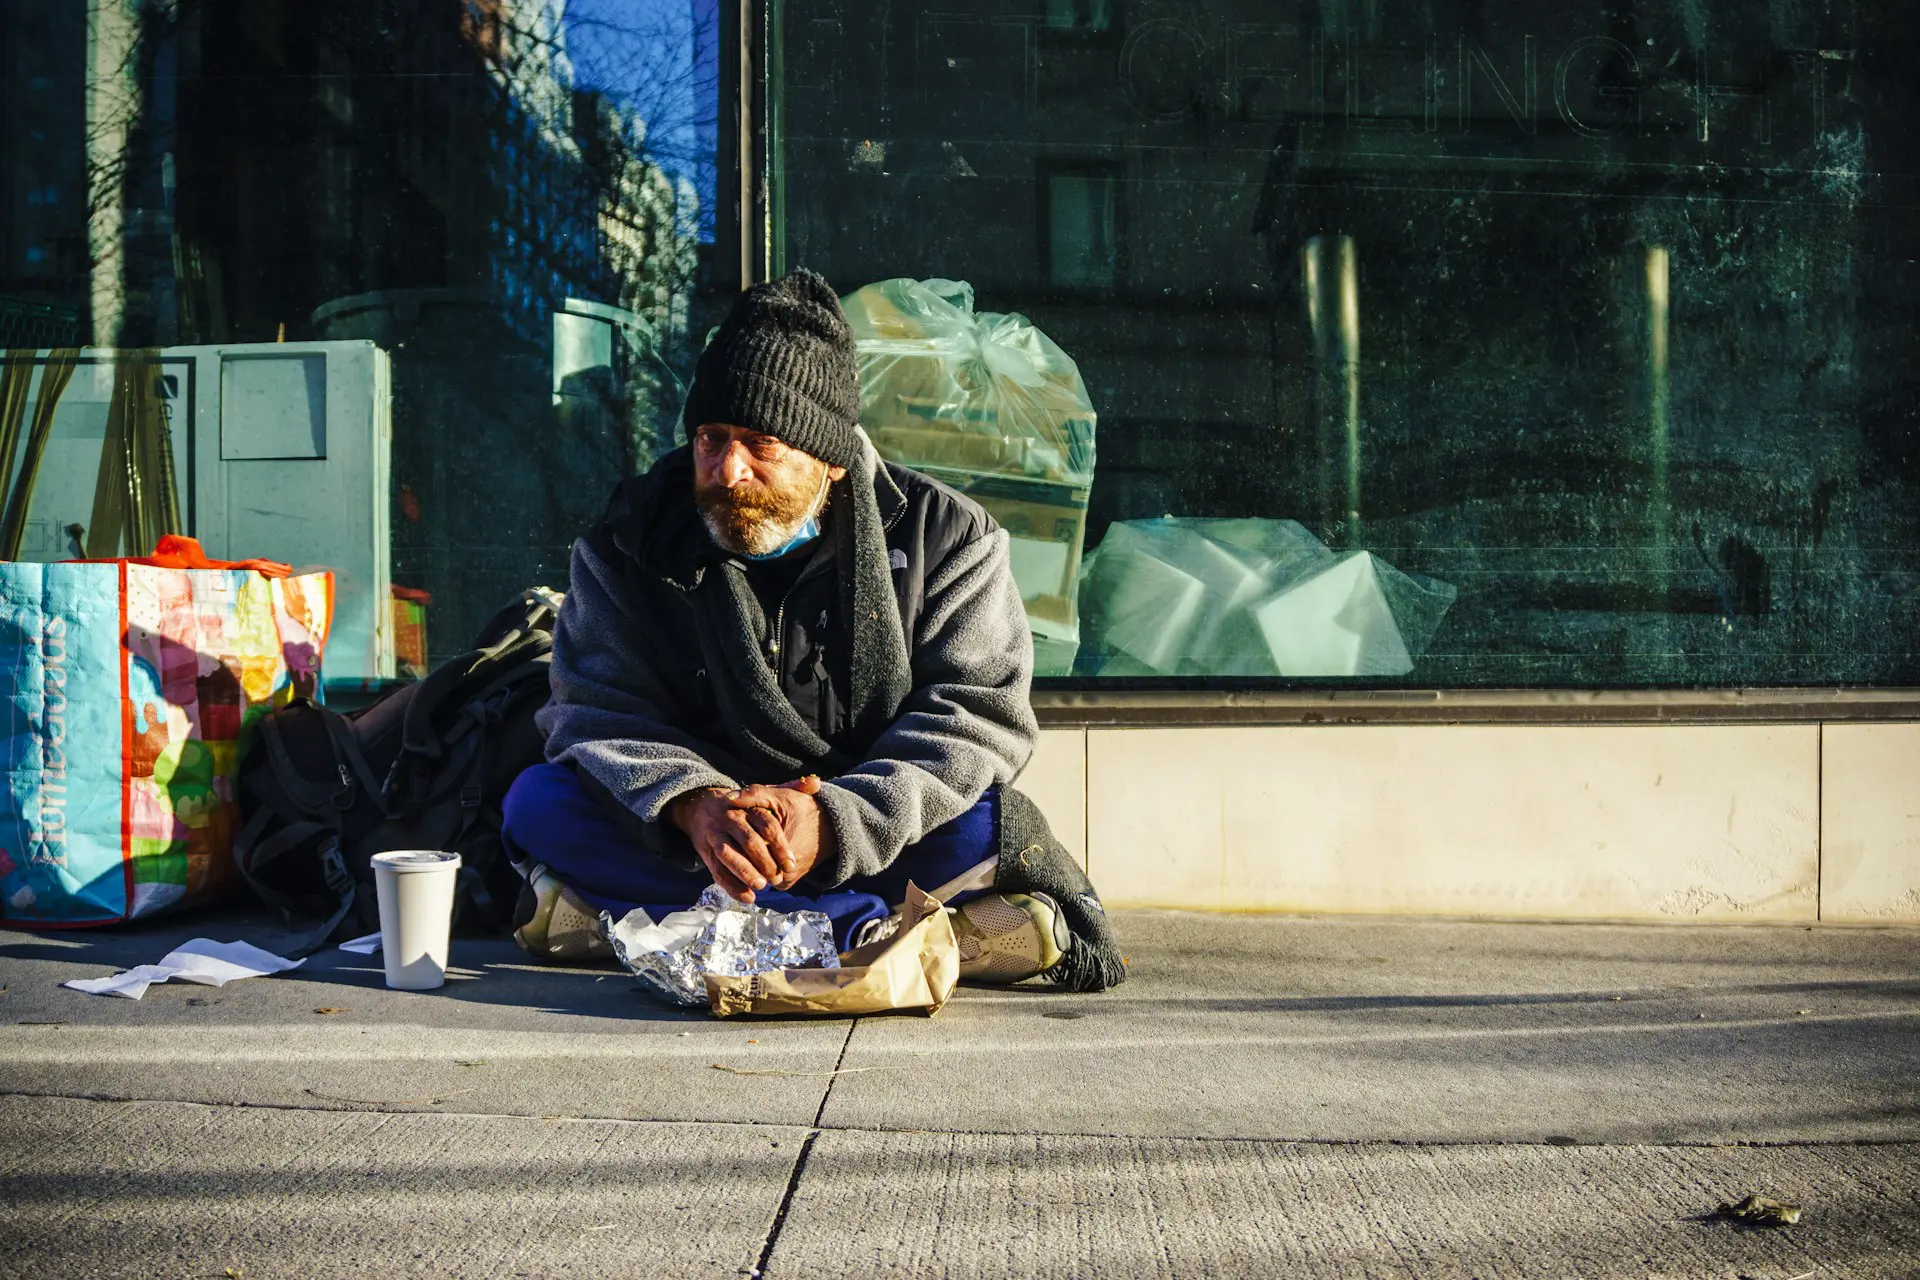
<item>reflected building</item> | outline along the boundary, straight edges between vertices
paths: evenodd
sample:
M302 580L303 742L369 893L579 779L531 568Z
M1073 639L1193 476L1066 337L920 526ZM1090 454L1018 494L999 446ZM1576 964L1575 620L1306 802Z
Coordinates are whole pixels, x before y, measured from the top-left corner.
M86 45L86 13L82 7L50 0L20 0L0 8L0 134L6 141L4 163L0 163L0 346L31 346L71 343L78 335L81 307L87 281L85 136L87 112L79 87L83 80Z
M94 345L136 346L365 337L393 353L394 580L432 595L430 642L438 655L458 651L501 602L536 581L563 585L570 539L593 519L613 482L636 463L631 428L571 420L554 436L552 318L571 298L645 313L660 362L683 363L693 265L691 197L638 155L645 128L576 88L560 0L468 0L437 5L378 0L180 0L165 6L118 0L88 6L21 0L0 10L9 58L34 65L0 85L7 135L0 310L39 317L50 306ZM611 392L654 413L654 398Z

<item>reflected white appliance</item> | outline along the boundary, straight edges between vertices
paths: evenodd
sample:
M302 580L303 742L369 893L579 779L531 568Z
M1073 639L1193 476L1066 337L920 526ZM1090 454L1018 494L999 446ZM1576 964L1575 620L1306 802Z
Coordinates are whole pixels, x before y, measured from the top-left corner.
M265 558L336 573L336 615L322 671L327 681L390 678L395 672L390 600L390 480L391 400L389 356L369 341L163 347L150 357L157 391L166 400L184 529L215 559ZM71 530L90 521L119 353L110 349L85 349L58 406L29 511L21 560L52 561L79 555ZM30 405L39 396L39 371L28 390ZM34 360L43 369L50 353L41 350Z

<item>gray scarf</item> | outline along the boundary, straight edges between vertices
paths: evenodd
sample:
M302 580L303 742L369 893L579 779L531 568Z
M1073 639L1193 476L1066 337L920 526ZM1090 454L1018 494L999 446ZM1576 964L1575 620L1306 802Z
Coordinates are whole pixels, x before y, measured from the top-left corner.
M859 763L821 737L791 706L759 643L768 623L740 560L717 551L718 561L710 562L689 596L694 608L699 645L736 757L762 781L782 781L811 772L834 775ZM852 732L861 742L875 739L893 721L912 686L910 660L892 582L885 531L875 489L875 470L870 453L866 465L854 468L833 489L826 521L844 619L851 631L849 708Z

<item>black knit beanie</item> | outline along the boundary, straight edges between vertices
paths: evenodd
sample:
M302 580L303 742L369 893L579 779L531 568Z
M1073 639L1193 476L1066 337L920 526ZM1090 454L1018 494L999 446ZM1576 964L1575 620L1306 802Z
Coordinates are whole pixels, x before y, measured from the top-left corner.
M864 453L857 429L859 394L851 329L832 287L819 274L800 268L777 280L756 285L743 292L700 356L682 417L689 433L704 423L723 423L765 433L830 464L857 470Z

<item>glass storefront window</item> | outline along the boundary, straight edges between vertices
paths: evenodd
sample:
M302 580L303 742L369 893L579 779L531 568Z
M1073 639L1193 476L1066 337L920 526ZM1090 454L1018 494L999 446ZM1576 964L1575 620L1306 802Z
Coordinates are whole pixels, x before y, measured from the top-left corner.
M844 0L460 0L13 1L0 15L0 340L12 404L65 384L34 495L17 492L35 415L23 409L0 474L21 554L49 558L113 541L97 457L116 431L172 441L184 519L248 511L248 543L214 550L301 560L328 502L384 493L368 522L385 616L415 669L464 648L486 616L531 583L562 584L570 539L596 517L612 484L670 447L696 348L745 278L807 264L846 293L906 279L947 313L946 344L872 358L868 429L986 502L1011 532L1047 677L1084 684L1543 687L1920 685L1920 364L1914 11L1908 6L1643 0L1578 9L1523 0L1270 4L1241 0L963 0L910 9ZM325 487L275 481L311 509L289 518L247 475L303 461L330 467Z
M598 516L613 485L668 448L698 339L738 289L736 256L714 251L734 215L717 216L720 24L718 0L450 0L98 0L8 0L0 23L0 342L20 404L56 382L35 370L78 368L57 409L35 492L23 496L19 554L53 559L76 546L142 552L90 518L108 423L146 421L108 403L123 382L153 404L178 405L172 458L186 531L220 539L208 512L253 512L227 553L308 562L349 509L379 536L351 570L353 592L391 592L391 601L357 600L354 626L386 620L401 652L357 671L401 675L468 648L482 622L532 584L565 585L569 544ZM310 430L316 445L290 456L271 437ZM0 425L7 453L24 456L30 431ZM0 484L11 489L21 473L0 457ZM69 359L48 348L92 348Z
M1915 210L1920 12L1896 3L1708 5L1686 0L1568 6L1527 0L1278 4L1236 0L952 0L931 10L831 0L773 0L765 82L772 270L810 265L846 292L888 278L967 281L978 312L1021 313L1074 359L1099 423L1077 591L1079 644L1053 669L1074 679L1192 685L1304 678L1450 688L1920 684L1920 220Z

